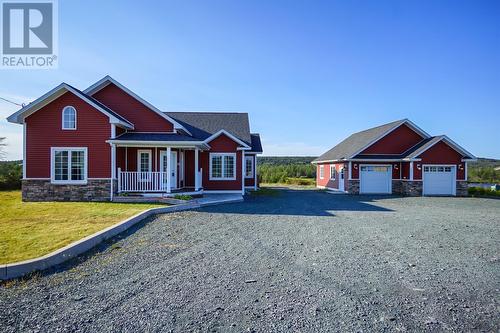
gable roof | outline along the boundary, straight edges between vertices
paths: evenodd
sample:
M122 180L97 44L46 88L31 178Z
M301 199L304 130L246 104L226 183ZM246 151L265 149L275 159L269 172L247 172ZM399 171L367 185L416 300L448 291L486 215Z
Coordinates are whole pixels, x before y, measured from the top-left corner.
M313 163L349 159L386 135L401 125L407 122L407 119L403 119L375 127L359 132L353 134L331 149L312 161Z
M403 119L355 133L319 157L312 161L312 163L346 160L355 158L357 160L361 159L366 160L406 160L415 159L438 142L443 141L460 153L467 159L475 159L474 155L470 153L450 139L445 135L435 136L431 136L422 130L413 123L407 119ZM403 124L407 125L425 138L424 139L406 151L398 155L376 154L365 155L360 153L370 146L384 137Z
M144 105L148 108L162 117L171 123L172 123L175 129L181 129L185 131L190 134L188 130L182 126L182 125L154 106L117 81L108 75L103 78L92 85L83 91L86 94L91 96L104 88L110 84L113 84L126 93Z
M193 137L204 141L208 139L223 130L229 133L233 136L242 141L249 147L251 144L251 138L249 125L248 114L246 113L209 112L164 112L169 116L177 121L190 131Z
M407 153L405 157L407 159L411 159L416 158L436 144L442 141L461 154L466 159L475 159L477 158L445 135L439 135L441 136L436 136L428 140L417 148L412 151Z
M96 109L109 117L110 123L115 124L128 129L133 129L134 125L122 116L112 110L92 97L66 83L62 83L34 101L28 104L7 118L9 122L22 124L25 118L53 101L67 92L71 92L72 93L86 102Z

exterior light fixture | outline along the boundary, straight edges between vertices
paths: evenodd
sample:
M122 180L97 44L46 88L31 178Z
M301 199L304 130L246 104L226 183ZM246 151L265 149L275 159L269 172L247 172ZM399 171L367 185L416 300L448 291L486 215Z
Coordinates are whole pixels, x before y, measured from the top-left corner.
M397 170L399 169L398 164L394 164L394 169Z
M358 169L358 165L356 164L354 164L354 169Z
M419 164L417 164L417 169L420 170L421 170L421 165Z

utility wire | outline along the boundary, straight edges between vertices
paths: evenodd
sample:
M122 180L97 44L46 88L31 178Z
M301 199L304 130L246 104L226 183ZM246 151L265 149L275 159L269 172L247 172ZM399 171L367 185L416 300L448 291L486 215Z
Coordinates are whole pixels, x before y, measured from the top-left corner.
M23 104L17 103L5 98L1 97L0 98L0 99L5 101L16 105L19 106L23 107L25 105Z

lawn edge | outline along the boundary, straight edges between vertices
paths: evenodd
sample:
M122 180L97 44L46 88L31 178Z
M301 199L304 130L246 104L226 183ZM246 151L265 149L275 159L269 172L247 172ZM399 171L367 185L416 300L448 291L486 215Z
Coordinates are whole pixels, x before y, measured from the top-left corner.
M62 263L79 255L89 250L104 241L119 234L148 217L152 215L194 209L203 206L196 202L188 203L165 207L151 208L137 214L122 221L67 245L61 248L42 256L35 258L17 262L0 265L0 280L6 280L20 277L32 272L43 270Z

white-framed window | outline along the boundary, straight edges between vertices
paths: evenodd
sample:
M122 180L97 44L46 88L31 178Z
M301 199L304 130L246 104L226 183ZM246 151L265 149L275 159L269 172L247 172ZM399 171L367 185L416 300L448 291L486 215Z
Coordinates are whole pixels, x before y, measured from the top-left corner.
M210 153L210 180L236 180L236 153Z
M139 180L144 181L150 180L149 179L149 174L152 170L152 163L151 150L138 150L137 153L137 170L139 173Z
M51 182L57 184L87 184L87 147L73 147L69 148L63 147L51 147Z
M324 179L324 165L320 165L319 168L319 177L320 179Z
M245 178L253 178L254 176L254 160L253 156L245 156Z
M77 114L76 109L72 106L66 106L63 108L62 115L62 129L65 130L76 130Z
M331 180L335 180L336 178L336 169L335 165L330 165L330 178Z

